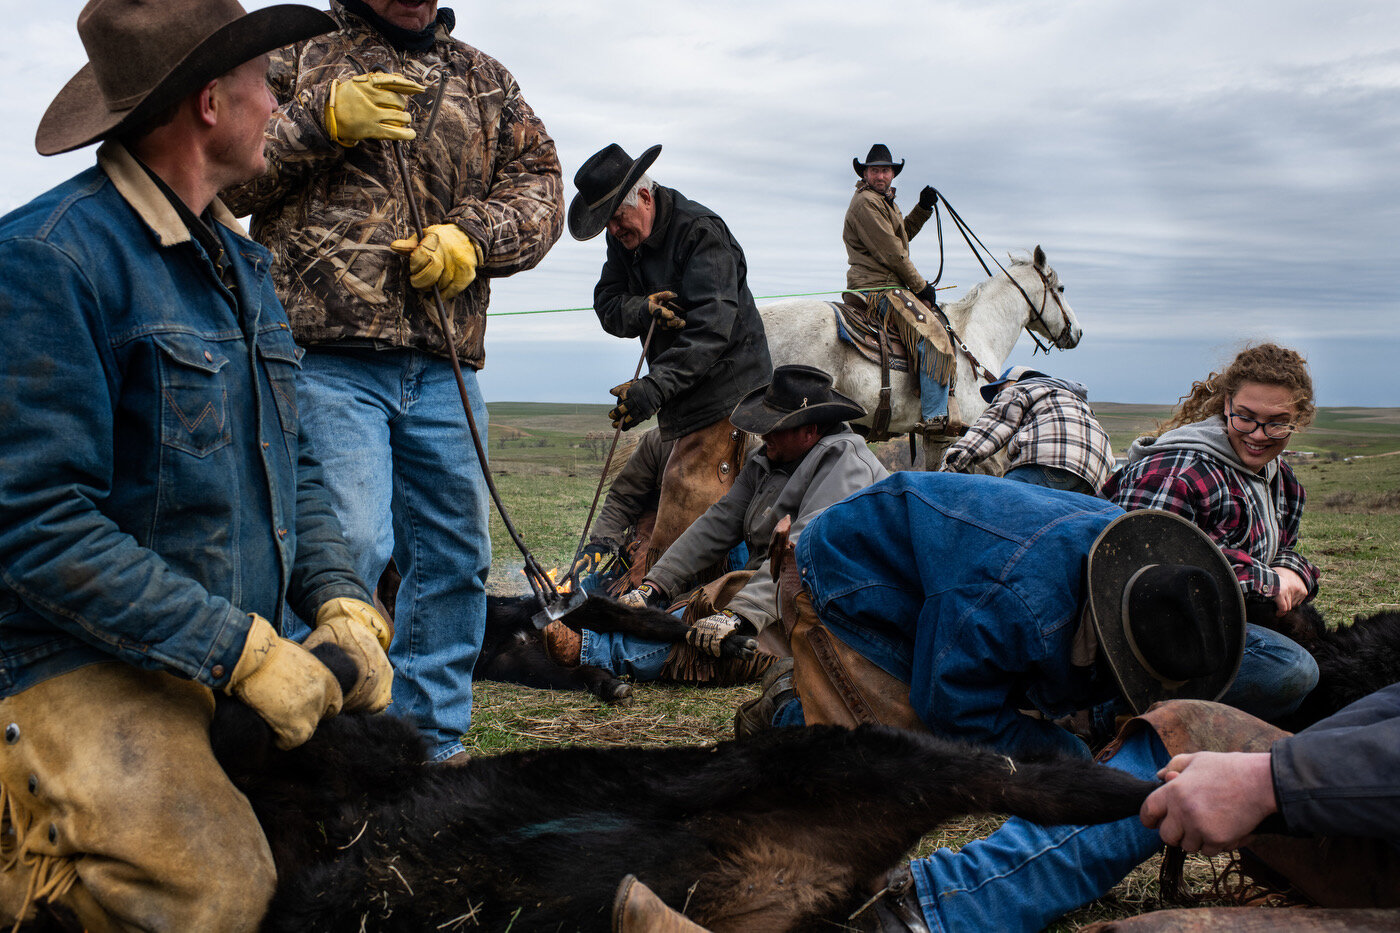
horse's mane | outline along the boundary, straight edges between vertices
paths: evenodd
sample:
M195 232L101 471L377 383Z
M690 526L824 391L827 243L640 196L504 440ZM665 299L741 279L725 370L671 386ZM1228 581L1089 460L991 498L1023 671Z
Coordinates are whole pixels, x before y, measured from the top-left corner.
M960 313L973 304L979 297L981 291L991 286L998 278L999 273L990 278L982 280L972 286L962 298L949 303L946 307L950 313ZM1028 255L1019 252L1008 255L1010 268L1031 264L1032 260Z

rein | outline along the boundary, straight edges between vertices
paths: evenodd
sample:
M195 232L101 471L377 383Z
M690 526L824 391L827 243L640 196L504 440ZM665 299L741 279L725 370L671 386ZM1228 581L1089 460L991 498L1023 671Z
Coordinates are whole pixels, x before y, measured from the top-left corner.
M934 280L935 286L942 274L944 261L941 217L938 211L938 202L942 203L976 259L989 277L994 276L981 254L983 250L1001 272L1005 275L1022 295L1031 311L1032 321L1038 322L1047 333L1052 333L1051 345L1062 349L1062 343L1069 333L1070 325L1059 295L1051 287L1047 276L1040 268L1033 265L1042 282L1043 292L1041 304L1037 306L1019 283L1001 264L970 228L940 191L934 209L939 246L940 263L938 273ZM1043 313L1051 296L1061 312L1062 325L1058 334L1053 333ZM1031 328L1029 320L1024 328L1031 337L1038 352L1049 353L1049 349ZM967 348L948 326L945 317L945 325L950 335L966 354Z

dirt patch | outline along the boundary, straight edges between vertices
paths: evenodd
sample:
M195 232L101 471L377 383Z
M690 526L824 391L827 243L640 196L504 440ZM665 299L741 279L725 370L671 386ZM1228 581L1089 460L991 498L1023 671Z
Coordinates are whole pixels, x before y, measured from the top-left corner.
M1400 512L1400 489L1394 489L1378 494L1362 495L1350 490L1339 491L1323 498L1318 507L1324 511L1343 512Z

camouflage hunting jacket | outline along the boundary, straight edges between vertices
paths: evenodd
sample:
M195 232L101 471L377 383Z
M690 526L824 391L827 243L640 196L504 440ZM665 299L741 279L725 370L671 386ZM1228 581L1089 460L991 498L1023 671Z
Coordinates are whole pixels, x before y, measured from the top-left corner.
M927 283L912 262L909 255L910 242L932 215L931 210L917 205L905 219L894 202L895 189L891 188L888 195L882 195L860 180L848 208L843 224L843 240L848 256L847 287L854 290L899 286L917 294Z
M475 282L450 303L461 361L479 369L484 363L484 333L491 279L535 267L559 237L564 217L561 170L554 142L522 96L513 76L495 59L439 30L437 42L427 51L398 52L367 23L330 0L339 30L274 52L268 80L279 103L267 129L267 172L259 179L222 194L235 216L252 215L252 235L274 253L274 279L299 343L307 345L356 339L444 354L446 344L429 310L433 296L409 286L406 259L390 250L389 242L415 232L391 143L368 139L346 149L326 136L322 119L331 84L354 74L375 71L402 73L431 89L410 100L409 111L421 138L403 145L425 225L456 222L484 253ZM444 97L431 138L422 137L439 75L447 75Z

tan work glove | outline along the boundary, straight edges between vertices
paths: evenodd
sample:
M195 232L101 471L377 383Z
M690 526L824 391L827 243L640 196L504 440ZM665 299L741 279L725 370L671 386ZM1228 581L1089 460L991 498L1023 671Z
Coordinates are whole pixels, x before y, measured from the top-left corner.
M686 642L714 657L720 657L723 639L738 629L743 620L730 610L722 610L717 613L698 620L685 633Z
M308 651L321 644L332 643L344 650L357 665L359 676L355 684L344 696L344 711L380 712L392 701L393 671L386 654L392 635L392 627L372 605L358 599L343 597L327 601L317 612L315 628L302 644Z
M454 298L474 281L482 252L467 234L454 223L431 225L425 228L421 242L416 235L393 241L390 245L395 252L408 256L411 285L421 290L429 290L436 284L444 301Z
M243 701L261 716L274 731L278 748L294 748L309 739L321 720L340 711L343 701L342 691L330 670L301 645L277 635L270 622L255 614L251 614L252 622L245 644L225 691Z
M407 96L424 92L426 87L400 74L372 73L353 76L331 84L323 117L323 123L330 138L341 146L349 148L366 139L413 140L416 135L406 110Z
M682 311L670 302L677 297L675 292L667 290L651 294L647 297L648 309L651 315L657 318L664 327L671 329L681 329L685 327Z
M649 581L644 581L640 586L624 594L618 599L619 603L630 608L642 609L655 602L659 602L665 598L660 589L654 584Z

